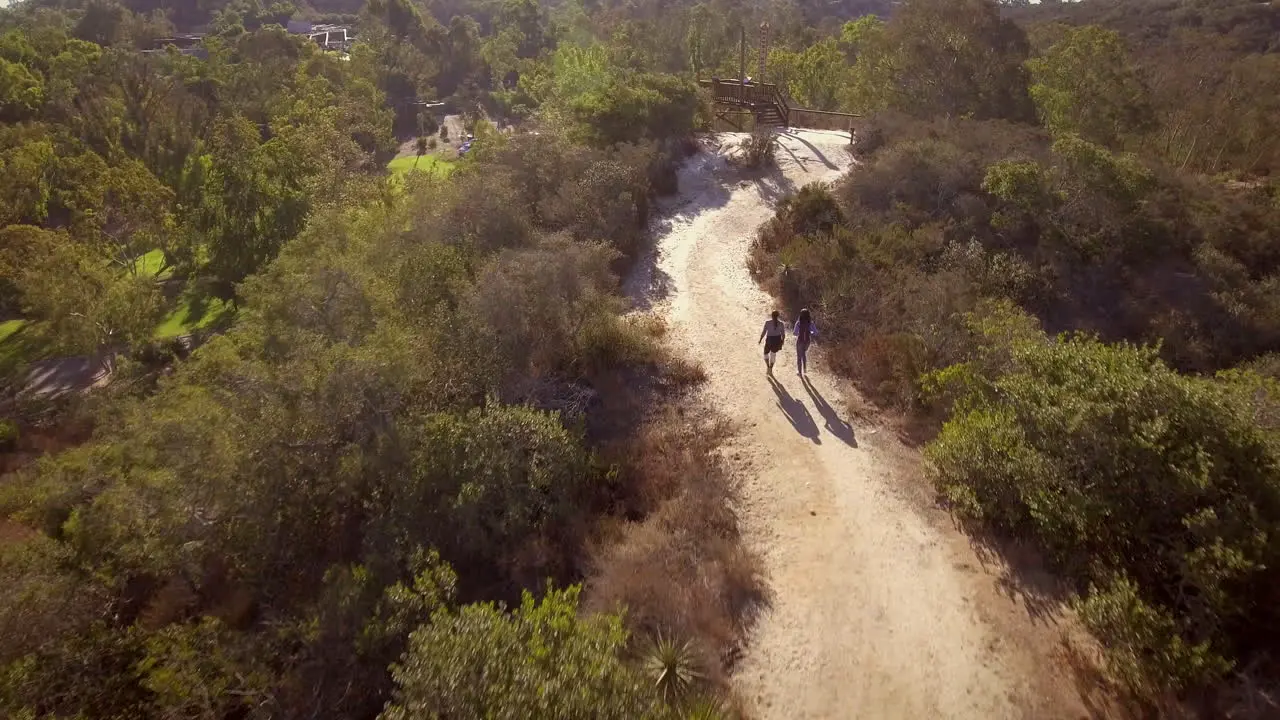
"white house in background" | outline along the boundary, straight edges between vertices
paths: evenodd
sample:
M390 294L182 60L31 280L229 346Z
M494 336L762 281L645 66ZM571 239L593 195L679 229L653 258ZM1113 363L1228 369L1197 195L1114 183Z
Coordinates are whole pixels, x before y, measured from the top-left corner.
M310 21L302 20L289 20L285 28L290 34L306 35L312 40L323 47L343 47L351 38L348 27L336 25L313 25Z

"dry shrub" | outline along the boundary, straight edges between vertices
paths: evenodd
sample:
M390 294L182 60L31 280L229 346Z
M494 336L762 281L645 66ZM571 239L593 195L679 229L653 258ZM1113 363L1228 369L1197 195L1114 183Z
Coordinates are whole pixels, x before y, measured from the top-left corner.
M757 239L751 244L747 259L747 267L752 277L763 286L766 291L773 295L777 295L779 290L777 272L779 268L776 253L769 251L768 242L758 235ZM768 223L760 229L760 235L765 234ZM775 221L771 218L770 223Z
M664 380L675 387L679 388L691 386L704 382L707 378L705 368L698 362L678 353L668 350L664 350L660 363L661 375Z
M667 330L664 320L656 315L635 314L624 316L604 315L583 326L576 353L586 373L593 378L613 370L640 371L648 374L663 387L676 389L698 384L706 379L705 371L700 364L662 342Z
M885 133L883 128L877 125L867 124L869 125L855 132L852 144L852 152L854 156L861 159L869 156L885 145Z
M1280 717L1280 681L1274 675L1268 675L1259 663L1253 663L1236 674L1216 699L1215 706L1209 714L1234 720L1265 720Z
M850 375L858 380L862 389L877 403L906 409L914 405L918 397L918 378L921 372L930 368L923 367L924 348L919 337L906 333L870 333L856 341L837 370Z
M692 418L676 408L647 421L628 448L627 477L622 478L633 494L626 500L632 515L645 520L624 526L616 538L593 553L593 573L588 583L587 609L609 611L625 607L627 623L640 640L661 636L689 642L701 658L701 670L712 685L722 686L755 608L764 600L766 590L759 559L742 546L736 517L730 506L735 492L729 473L715 451L724 436L724 428L709 420Z
M602 354L600 361L629 359L630 355L645 353L644 342L612 319L617 303L609 293L616 282L608 267L616 254L605 245L578 243L562 233L543 238L537 247L502 251L480 271L468 308L471 314L491 330L496 340L494 351L517 374L538 377L571 365L594 354Z
M774 166L776 162L776 134L770 129L755 131L740 141L738 146L741 152L734 159L736 163L745 168L752 169L760 169Z

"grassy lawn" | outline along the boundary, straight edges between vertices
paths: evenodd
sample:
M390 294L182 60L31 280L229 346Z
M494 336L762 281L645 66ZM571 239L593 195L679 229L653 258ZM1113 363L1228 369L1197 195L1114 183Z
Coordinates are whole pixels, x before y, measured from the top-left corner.
M158 341L183 336L210 325L226 317L232 310L229 304L215 298L199 297L192 293L183 293L177 303L155 328L152 336ZM164 263L164 256L161 250L155 249L138 258L138 273L140 277L157 277L162 279L172 274L173 268L165 268L163 272L159 272Z
M454 163L437 155L428 154L421 156L408 156L393 159L388 165L388 170L394 175L401 175L415 169L425 172L434 172L445 178L454 171Z
M162 250L155 249L140 257L137 261L137 269L139 277L154 277L158 276L162 279L172 274L172 268L165 268L163 273L159 272L164 263L164 255Z
M0 345L3 345L9 338L26 324L26 321L21 319L14 319L0 323Z
M14 319L0 322L0 375L13 371L23 365L56 355L52 343L41 322L21 319ZM153 336L155 340L165 340L189 334L218 322L230 319L234 311L230 304L218 299L199 297L192 293L184 293L171 310L154 329ZM167 277L172 271L172 267L159 272L163 264L163 252L154 250L138 258L138 273L140 277Z
M170 314L166 316L154 331L154 338L159 339L169 339L189 334L230 316L234 311L230 304L215 298L207 298L184 295Z
M42 359L50 355L51 351L49 339L41 331L40 325L19 319L0 322L0 374L8 373L22 364Z

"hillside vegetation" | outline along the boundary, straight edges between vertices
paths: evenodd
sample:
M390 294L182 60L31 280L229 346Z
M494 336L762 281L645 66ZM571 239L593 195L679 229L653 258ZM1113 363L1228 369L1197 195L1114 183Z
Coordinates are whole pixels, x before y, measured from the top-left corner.
M661 322L627 317L617 281L642 250L653 195L669 192L701 106L690 77L622 63L592 35L574 45L535 4L507 3L482 44L479 23L461 18L447 30L409 3L371 3L349 56L326 51L235 4L222 11L197 54L140 52L192 8L135 6L31 3L0 15L0 288L7 355L0 488L0 715L10 718L718 717L732 709L725 676L763 591L756 559L740 546L728 475L713 452L723 432L688 398L702 371L663 348ZM524 117L539 133L500 134L478 104L463 105L476 142L463 159L410 158L442 172L389 172L399 122L426 127L398 98L444 95L510 61L519 64ZM106 388L51 400L20 393L31 360L65 355L115 356ZM194 351L162 338L191 331L203 342Z
M987 1L602 3L466 0L285 3L28 0L0 13L0 460L0 716L22 718L718 717L736 712L726 679L763 592L758 560L741 546L729 477L714 451L723 431L690 396L703 373L664 346L662 324L628 316L617 279L644 253L653 198L676 191L676 169L712 116L694 78L736 74L743 27L755 52L762 21L772 28L767 76L803 106L859 112L856 170L834 187L803 187L761 231L748 262L788 305L816 308L832 366L852 376L867 396L914 419L941 494L972 525L1034 542L1077 589L1079 613L1109 648L1114 672L1147 698L1187 697L1218 713L1258 703L1273 680L1280 623L1280 451L1275 400L1280 348L1277 11L1274 3L1105 2L1001 8ZM49 400L21 393L33 361L103 357L112 381L102 390ZM292 16L348 21L359 34L347 53L325 50L279 26ZM449 131L425 104L439 99L477 137L462 159L434 153ZM207 33L192 53L156 48L159 40L189 29ZM387 168L401 143L416 142L421 152ZM404 163L441 171L397 173ZM769 137L754 140L765 164Z
M1114 671L1148 698L1188 692L1224 711L1241 698L1231 693L1275 674L1274 651L1280 641L1280 456L1275 353L1280 350L1280 219L1277 11L1274 5L1092 2L1019 9L1008 16L988 3L912 0L890 19L860 22L832 40L831 71L792 77L793 86L829 91L832 102L869 113L855 146L861 165L837 186L802 188L760 232L750 261L757 276L791 306L816 308L828 338L827 359L880 405L904 412L923 440L938 489L958 516L1036 543L1079 592L1079 614L1108 646Z

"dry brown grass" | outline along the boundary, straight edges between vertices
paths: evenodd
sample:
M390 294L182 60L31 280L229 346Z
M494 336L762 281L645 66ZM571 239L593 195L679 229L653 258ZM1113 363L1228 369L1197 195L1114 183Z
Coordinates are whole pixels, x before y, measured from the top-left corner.
M743 548L732 504L736 489L716 450L726 434L725 426L702 411L686 411L688 397L652 414L625 448L623 485L632 491L624 500L626 515L643 519L618 525L592 552L592 570L587 587L586 608L601 611L625 610L628 624L640 642L658 635L691 642L700 656L703 672L711 685L722 690L752 615L766 597L760 559Z

